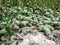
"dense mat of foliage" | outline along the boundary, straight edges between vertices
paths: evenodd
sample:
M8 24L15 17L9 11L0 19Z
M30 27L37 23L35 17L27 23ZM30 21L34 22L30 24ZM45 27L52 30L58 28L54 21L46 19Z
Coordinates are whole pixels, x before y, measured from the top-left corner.
M21 28L25 27L26 26L36 26L37 28L37 30L42 31L47 34L51 34L49 33L56 28L53 27L56 27L60 25L60 13L53 10L49 8L46 8L45 6L44 10L40 7L38 6L33 7L35 8L27 7L22 8L20 7L10 7L12 8L6 7L0 7L0 34L1 38L0 36L1 40L10 40L10 37L13 35L17 33L21 33Z

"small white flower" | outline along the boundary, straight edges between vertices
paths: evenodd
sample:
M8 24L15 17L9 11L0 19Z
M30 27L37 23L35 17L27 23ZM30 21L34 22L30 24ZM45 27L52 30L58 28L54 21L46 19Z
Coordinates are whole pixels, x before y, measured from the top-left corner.
M17 8L21 10L23 8L19 7Z
M47 9L44 10L47 11Z
M22 21L22 23L26 24L27 23L29 22L27 21Z
M52 23L56 24L59 22L55 21Z
M49 9L50 12L52 9Z
M7 24L7 22L3 22L0 24Z
M4 10L4 13L8 12L6 11L8 10Z
M27 7L24 7L24 9L27 9Z
M13 10L13 13L17 13L17 10Z
M14 17L12 20L13 22L17 20L15 19Z
M59 14L59 12L55 12L58 14Z
M22 11L25 13L27 13L27 10Z
M53 10L51 10L51 13L53 13Z
M45 14L49 15L51 13L47 12Z
M20 24L20 21L16 20L15 24L16 22L16 24Z

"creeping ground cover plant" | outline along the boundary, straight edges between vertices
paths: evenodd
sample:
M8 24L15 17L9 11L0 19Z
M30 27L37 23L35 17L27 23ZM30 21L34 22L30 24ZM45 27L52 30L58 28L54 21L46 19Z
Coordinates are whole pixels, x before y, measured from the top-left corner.
M28 27L32 26L36 26L38 31L42 31L43 32L47 35L50 34L51 31L55 29L55 26L57 30L57 28L60 24L60 13L56 11L55 11L52 9L45 7L43 11L42 8L38 6L33 7L35 8L24 6L26 7L20 8L22 7L2 7L4 6L0 7L0 38L3 42L4 40L7 41L11 41L11 36L15 35L16 36L16 40L19 40L23 38L20 34L22 33L23 33L21 29L22 28L28 26ZM20 33L18 34L16 33ZM56 27L56 25L57 25L57 26Z

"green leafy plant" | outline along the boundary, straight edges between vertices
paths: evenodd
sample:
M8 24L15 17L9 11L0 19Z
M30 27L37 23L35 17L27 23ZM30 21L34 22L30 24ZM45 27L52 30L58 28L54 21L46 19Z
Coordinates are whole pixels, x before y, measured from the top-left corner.
M35 26L38 28L36 29L43 32L47 35L50 34L51 31L54 30L54 24L56 26L57 23L59 26L60 22L60 13L50 8L45 7L43 11L42 7L38 6L30 7L24 6L23 8L21 7L14 6L16 7L0 7L0 28L1 34L0 32L1 38L0 36L1 40L4 40L11 41L11 37L10 39L11 36L17 34L15 33L19 33L19 34L24 32L20 32L21 30L20 29L27 26ZM4 29L4 30L3 31L3 29ZM3 35L2 36L2 34L3 34Z

